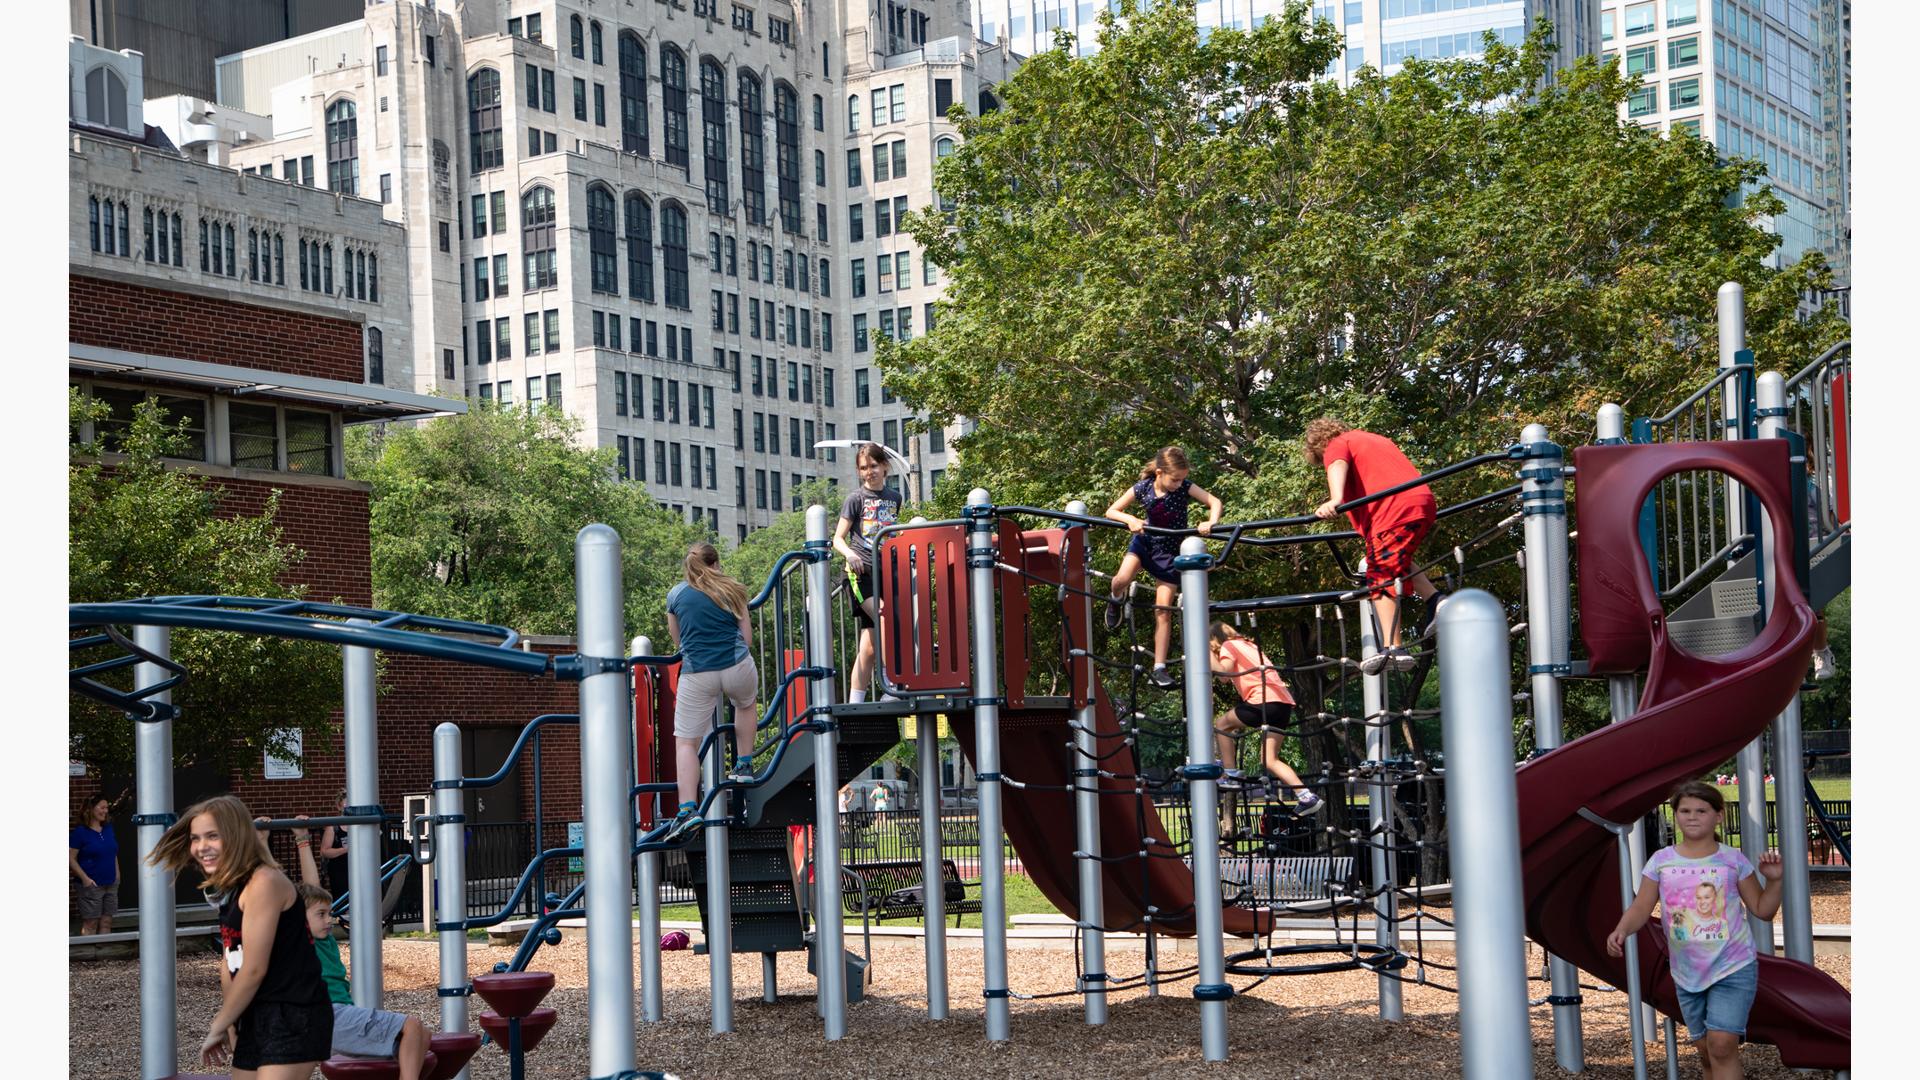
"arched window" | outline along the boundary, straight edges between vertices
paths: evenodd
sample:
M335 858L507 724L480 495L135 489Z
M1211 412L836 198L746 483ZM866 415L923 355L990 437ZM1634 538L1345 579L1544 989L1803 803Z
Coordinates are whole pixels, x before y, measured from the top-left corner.
M128 126L126 84L116 72L105 66L98 66L90 70L86 78L86 118L89 123L126 130Z
M603 33L601 24L597 20L590 23L591 62L596 65L603 64Z
M557 284L556 254L555 203L552 189L539 185L527 192L522 199L522 218L525 290L530 291L553 287Z
M501 110L501 79L497 70L483 67L468 79L470 126L470 166L474 174L501 167L504 162Z
M664 45L661 49L660 65L663 90L663 108L665 119L665 159L668 165L680 167L683 171L690 169L687 97L687 72L685 56L673 45Z
M849 96L847 118L849 133L857 133L860 129L861 102L860 95L856 93Z
M688 276L687 222L685 211L677 203L667 202L661 207L661 244L665 269L665 303L668 307L691 311Z
M587 217L590 245L591 289L599 293L618 294L617 258L615 241L616 221L616 208L614 196L605 187L593 186L587 191Z
M359 165L357 155L357 110L354 102L348 99L341 99L328 106L325 116L328 188L332 191L348 194L358 194Z
M763 110L762 84L757 77L743 69L739 75L739 107L742 144L742 182L743 202L749 224L761 225L766 223Z
M978 96L978 114L983 115L996 111L999 107L999 103L990 90L982 88Z
M368 301L377 303L379 299L378 278L378 267L377 254L368 255Z
M654 302L654 269L651 208L645 198L636 193L629 193L625 199L625 224L629 273L629 295L646 302ZM636 352L640 343L634 342Z
M956 145L954 138L943 136L936 140L936 161L944 159L953 153Z
M783 231L795 235L804 235L800 209L800 173L799 128L796 91L784 82L778 82L775 88L776 159L780 218Z
M630 31L619 34L618 53L622 146L623 151L644 156L649 155L645 60L644 47L637 36Z
M727 87L723 67L716 61L708 57L701 62L701 79L705 189L709 214L717 216L730 216L729 204L725 101Z
M570 42L571 54L574 58L585 59L585 42L584 23L580 15L576 14L570 17Z
M380 329L370 326L367 331L367 348L368 360L367 381L375 386L384 382L383 335Z
M96 252L101 251L101 202L98 197L89 196L89 230L90 250Z

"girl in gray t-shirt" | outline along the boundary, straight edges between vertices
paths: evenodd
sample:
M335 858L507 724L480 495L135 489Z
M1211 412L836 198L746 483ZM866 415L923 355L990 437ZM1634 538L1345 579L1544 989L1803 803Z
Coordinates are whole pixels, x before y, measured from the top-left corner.
M849 702L865 701L874 675L875 661L874 629L879 609L877 576L871 538L883 528L897 523L903 499L885 486L891 466L883 446L865 442L856 452L856 465L862 484L844 499L832 544L845 559L850 591L854 598L856 616L862 627L849 691Z

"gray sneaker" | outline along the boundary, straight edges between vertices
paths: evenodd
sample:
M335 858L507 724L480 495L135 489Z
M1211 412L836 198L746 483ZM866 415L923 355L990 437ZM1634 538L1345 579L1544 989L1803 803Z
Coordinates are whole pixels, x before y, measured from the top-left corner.
M1107 602L1104 616L1105 626L1110 630L1119 628L1123 618L1123 601L1110 596Z
M1322 812L1326 806L1326 801L1315 793L1309 791L1298 796L1294 811L1295 815L1300 817L1311 816Z
M1419 657L1403 648L1394 648L1387 651L1388 661L1393 671L1406 672L1414 670L1419 665Z
M703 825L704 819L692 810L683 810L675 818L667 831L662 838L663 842L670 843L678 842Z
M1359 666L1361 673L1365 676L1373 676L1381 674L1388 666L1390 658L1387 652L1381 650L1363 659Z

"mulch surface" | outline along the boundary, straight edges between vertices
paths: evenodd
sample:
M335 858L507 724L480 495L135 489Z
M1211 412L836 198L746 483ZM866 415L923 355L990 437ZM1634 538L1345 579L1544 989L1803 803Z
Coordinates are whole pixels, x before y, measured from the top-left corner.
M849 1009L849 1036L835 1044L825 1043L802 953L779 956L780 1001L764 1004L758 958L734 958L734 1033L710 1034L707 959L684 950L663 955L667 1018L660 1024L637 1023L637 1065L684 1077L1011 1077L1113 1075L1149 1077L1359 1077L1460 1075L1457 997L1433 986L1403 985L1405 1020L1391 1023L1378 1019L1376 975L1358 971L1265 980L1228 976L1242 994L1229 1005L1230 1060L1204 1063L1190 981L1169 985L1158 998L1137 990L1114 993L1109 1024L1089 1028L1077 997L1012 1002L1011 1042L990 1046L985 1039L978 943L954 939L949 948L950 1019L937 1024L925 1020L924 945L911 940L875 940L870 997ZM75 962L70 966L70 1072L77 1079L121 1080L138 1074L137 964L123 961ZM546 1003L560 1012L560 1022L528 1060L529 1078L580 1080L588 1074L586 948L577 932L560 945L541 949L532 967L555 972L559 984ZM438 1028L437 945L420 939L385 942L386 1006L420 1016L431 1031ZM1588 1078L1631 1077L1627 1000L1623 994L1587 991L1583 1015ZM211 954L180 959L178 1004L182 1070L219 1004L218 959ZM1028 946L1009 950L1014 991L1036 993L1071 988L1076 970L1071 949ZM1549 1008L1532 1008L1536 1076L1569 1076L1554 1063ZM1844 880L1815 879L1815 922L1848 922ZM1743 1054L1748 1077L1793 1078L1770 1046L1748 1046ZM1141 948L1116 942L1109 950L1109 970L1119 977L1142 970ZM471 1067L475 1080L505 1080L506 1056L488 1045ZM475 944L469 950L470 970L483 973L512 950ZM1850 956L1818 956L1817 965L1850 987ZM1162 954L1163 968L1190 965L1191 953ZM1663 1074L1663 1051L1656 1043L1648 1051L1655 1074ZM1451 949L1428 945L1428 958L1450 964ZM1452 985L1453 972L1429 967L1432 982ZM1694 1060L1683 1055L1682 1076L1698 1075ZM1530 970L1540 974L1541 953L1529 949ZM1545 982L1534 983L1534 997L1545 997Z

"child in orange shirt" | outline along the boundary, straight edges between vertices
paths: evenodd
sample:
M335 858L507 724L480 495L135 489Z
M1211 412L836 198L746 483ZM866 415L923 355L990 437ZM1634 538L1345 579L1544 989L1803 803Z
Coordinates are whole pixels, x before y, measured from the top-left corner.
M1256 727L1262 731L1262 764L1266 770L1295 792L1297 815L1315 814L1325 808L1325 801L1307 787L1294 769L1279 756L1286 726L1296 704L1283 680L1258 645L1224 622L1214 622L1211 629L1212 652L1211 666L1216 678L1231 679L1242 702L1216 718L1215 728L1220 760L1224 764L1236 760L1234 733ZM1228 782L1242 782L1238 768L1227 768Z

